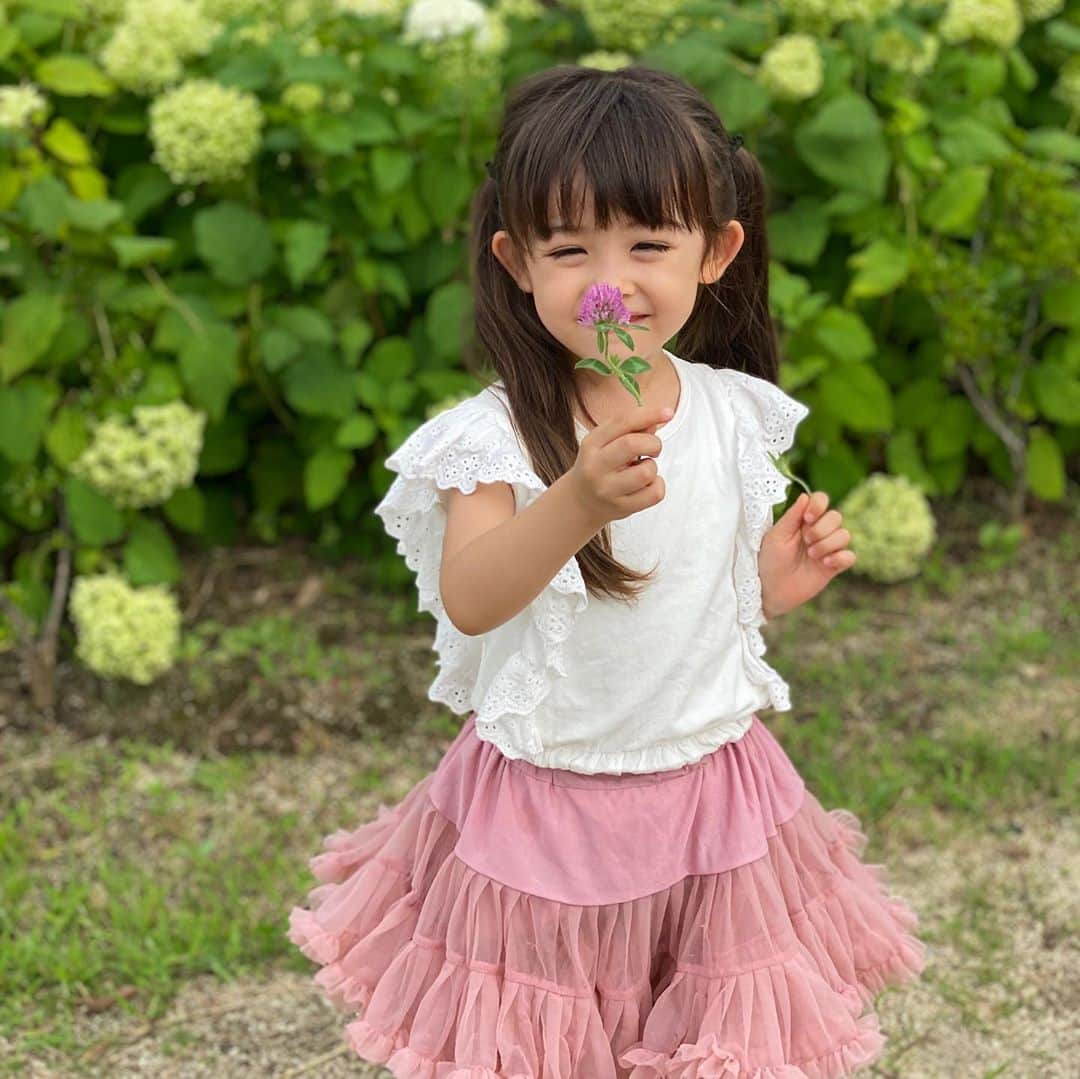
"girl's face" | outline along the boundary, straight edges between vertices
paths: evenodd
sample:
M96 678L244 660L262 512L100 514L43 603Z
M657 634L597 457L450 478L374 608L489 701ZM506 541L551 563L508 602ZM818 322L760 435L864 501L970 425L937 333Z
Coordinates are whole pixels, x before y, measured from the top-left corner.
M522 289L533 294L537 314L550 333L576 357L597 356L595 330L576 321L584 295L592 284L604 282L619 286L625 305L647 329L630 329L636 348L629 349L613 334L609 335L609 353L622 360L635 353L650 362L659 358L665 343L673 338L689 318L696 302L699 284L716 282L743 244L744 232L738 221L733 220L707 259L701 229L666 228L657 230L613 219L606 230L595 229L591 204L586 203L579 231L555 230L561 223L552 212L553 234L548 242L537 241L532 250L518 257L506 230L498 230L492 238L492 251Z

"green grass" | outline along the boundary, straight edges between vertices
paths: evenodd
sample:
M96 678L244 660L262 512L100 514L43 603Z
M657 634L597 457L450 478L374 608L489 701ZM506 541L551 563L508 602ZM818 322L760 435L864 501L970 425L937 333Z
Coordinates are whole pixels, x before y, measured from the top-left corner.
M202 760L176 753L170 744L100 738L60 748L29 780L0 787L0 1032L17 1041L19 1052L0 1064L0 1074L18 1074L37 1047L52 1046L75 1054L71 1015L83 996L116 997L115 1006L142 1020L162 1012L184 979L206 971L225 977L274 961L308 972L311 965L286 941L287 912L313 884L306 865L326 829L346 823L349 794L336 789L327 813L273 812L256 794L275 756L256 752ZM775 632L769 656L793 686L797 710L769 714L768 723L823 805L848 807L869 829L888 819L935 838L934 829L980 828L1036 803L1064 812L1077 810L1080 763L1077 741L1001 740L991 729L938 727L933 718L948 703L993 710L999 685L1025 665L1036 664L1048 677L1074 669L1076 658L1069 636L1039 623L1066 615L1069 600L1052 590L1041 603L983 610L974 631L964 610L948 621L930 617L921 630L906 621L922 603L942 603L957 582L941 572L894 601L896 620L883 622L880 607L835 598L802 611ZM291 616L261 617L228 630L213 622L191 637L195 677L211 680L218 665L256 654L272 677L319 679L339 663L356 670L357 649L325 648ZM1000 934L974 885L962 918L937 930L990 958L1000 945ZM381 762L356 768L348 782L356 796L379 794L393 769L395 745L384 744ZM425 727L429 740L449 742L462 722L447 712ZM942 994L969 992L943 983ZM990 959L984 974L1001 976Z

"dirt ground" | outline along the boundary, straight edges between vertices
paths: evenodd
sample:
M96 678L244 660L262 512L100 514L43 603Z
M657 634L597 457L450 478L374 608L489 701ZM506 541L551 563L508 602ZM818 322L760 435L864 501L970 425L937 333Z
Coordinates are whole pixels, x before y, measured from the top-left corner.
M190 621L210 615L229 621L283 604L309 621L324 648L336 641L363 642L369 668L348 670L333 680L316 682L292 675L269 684L241 660L224 666L206 693L177 675L145 690L112 685L103 693L93 678L69 662L58 673L62 704L56 740L137 737L174 744L178 775L196 758L256 749L271 750L260 765L259 798L268 811L306 815L351 773L375 768L381 785L349 803L355 824L374 815L376 803L396 801L437 762L451 735L438 708L423 698L433 668L426 624L385 637L391 607L357 603L356 583L344 569L323 575L302 559L291 565L234 552L231 562L197 564L184 576ZM882 1079L1071 1079L1078 1074L1080 1043L1080 837L1075 818L1056 818L1041 799L1019 812L998 815L958 832L954 818L903 820L877 834L869 827L865 861L887 865L889 886L920 913L919 935L928 943L927 968L920 982L881 994L875 1004L888 1040L882 1060L864 1073ZM116 1008L76 1018L77 1060L41 1056L22 1073L30 1079L90 1075L121 1079L273 1079L389 1076L355 1058L340 1035L348 1017L333 1011L311 979L277 964L229 983L208 975L187 981L165 1015L148 1024ZM1059 739L1075 720L1080 683L1074 673L1049 677L1035 662L995 684L996 704L983 712L943 708L932 716L937 727L985 724L1004 740ZM7 749L21 752L33 722L24 713L12 657L0 656L0 731ZM1066 566L1046 569L1034 536L1029 555L1013 576L1034 575L1009 586L1048 610ZM988 596L963 597L939 612L962 634L981 635L973 620L994 601ZM855 651L866 656L895 646L888 617L875 627L861 627ZM953 664L919 653L932 687L954 677ZM911 684L877 689L889 709L915 695ZM831 643L809 636L806 663ZM51 740L34 735L34 752L49 755ZM365 745L364 733L378 730L381 749ZM1063 521L1056 517L1043 531L1047 543ZM971 537L971 527L953 528L949 535ZM934 604L910 614L928 618Z

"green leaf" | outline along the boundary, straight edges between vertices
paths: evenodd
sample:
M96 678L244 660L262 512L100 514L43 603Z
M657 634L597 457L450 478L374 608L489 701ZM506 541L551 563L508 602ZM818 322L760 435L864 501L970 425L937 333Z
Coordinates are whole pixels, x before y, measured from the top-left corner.
M632 356L621 362L620 368L627 374L637 374L651 369L651 365L641 357Z
M54 175L44 175L26 187L20 195L17 205L31 231L42 233L53 239L59 239L68 221L68 209L72 200L66 188Z
M371 166L375 189L381 196L397 191L406 184L413 172L413 157L409 151L394 146L376 146L371 153Z
M177 189L164 171L151 162L139 161L120 170L112 191L125 205L128 218L134 225L147 213L165 203Z
M852 430L865 433L889 432L893 427L892 405L889 387L877 372L865 363L844 363L824 373L817 383L823 402L838 422Z
M77 127L64 117L57 117L42 136L42 144L57 158L67 164L75 166L91 164L92 158L90 145Z
M69 475L65 479L63 486L66 510L75 536L83 544L95 547L101 547L118 541L123 537L126 525L125 515L106 497L90 485L77 477Z
M36 67L35 78L39 84L59 94L76 97L87 96L107 97L114 93L116 88L113 82L87 57L79 54L58 54L41 61Z
M124 548L123 561L126 576L132 585L138 587L153 584L177 584L181 577L181 565L174 545L164 525L158 521L141 518L136 520Z
M346 418L336 432L334 439L334 445L343 449L361 449L372 445L378 435L378 429L374 420L371 415L365 412L358 412Z
M586 358L578 361L575 365L576 368L585 368L596 371L602 374L609 375L613 374L613 369L601 360L596 358Z
M239 356L240 340L237 332L230 324L216 323L208 326L200 333L192 333L183 341L178 357L181 373L191 399L197 406L205 410L216 423L224 418L228 398L240 380Z
M294 221L285 228L284 245L284 255L286 268L290 281L294 287L300 286L321 263L328 249L330 240L330 227L325 223L313 221Z
M202 492L195 486L175 491L161 507L166 519L175 527L190 534L200 534L204 529L206 517L206 501Z
M887 441L885 447L885 458L889 473L905 475L928 494L934 493L936 489L936 481L926 467L918 447L918 437L916 432L910 429L897 430Z
M388 114L387 110L373 104L359 104L346 115L356 143L368 145L379 143L397 143L398 133Z
M1041 304L1044 317L1057 325L1065 327L1080 327L1080 280L1070 279L1049 284L1042 296Z
M872 334L862 319L855 312L832 306L822 312L813 328L814 337L831 354L845 363L865 360L874 354L875 346Z
M58 411L45 435L45 446L53 461L62 468L68 468L84 451L89 441L86 419L84 413L76 407L64 406Z
M771 102L769 92L754 79L730 64L715 69L708 95L712 103L721 114L728 129L743 129L753 126L768 115Z
M409 378L415 367L415 358L412 345L407 338L399 336L383 337L369 352L364 365L364 371L385 384Z
M1034 397L1043 416L1054 422L1069 425L1080 425L1080 381L1063 366L1044 362L1029 370L1028 375Z
M332 355L325 351L315 351L302 362L287 367L281 376L285 398L296 411L307 415L326 416L343 419L354 410L356 402L354 386L350 373L338 363Z
M938 144L941 155L953 166L966 166L997 162L1009 156L1014 152L1012 146L998 131L970 116L939 123L943 133Z
M458 223L472 193L473 187L473 178L467 170L452 159L440 158L433 155L421 160L418 172L418 189L422 202L434 221L442 227Z
M305 462L303 481L305 500L309 509L315 510L321 509L333 503L345 487L353 464L352 454L346 450L324 447Z
M7 383L31 368L48 350L61 325L64 314L64 301L61 293L36 291L23 294L8 304L4 312L3 337L0 347L0 381Z
M934 423L926 429L926 455L929 461L934 462L949 459L963 454L968 446L975 423L976 417L972 407L966 398L954 396L946 399L937 410Z
M194 217L195 246L198 253L218 280L230 285L245 285L265 275L273 264L274 248L272 233L264 218L246 206L236 202L223 202L210 208L197 212Z
M471 294L469 288L461 282L450 282L438 288L431 294L425 313L426 332L434 353L440 357L452 357L460 354L462 338L466 330L466 320L471 308Z
M977 214L988 193L991 171L988 166L978 165L955 169L947 174L937 189L931 192L920 207L920 219L929 227L941 233L954 236L967 237L973 233Z
M26 464L32 462L38 453L50 414L58 396L58 389L53 383L33 377L28 377L11 387L0 387L0 454L16 464Z
M619 326L613 326L612 331L621 342L627 347L631 349L635 347L633 339L629 332Z
M849 257L848 263L854 270L846 295L848 301L878 297L895 291L907 278L910 266L910 254L908 248L885 238L879 238Z
M370 323L362 319L352 319L342 327L339 338L340 347L349 367L355 367L363 354L373 339L374 333Z
M1057 128L1038 128L1026 131L1025 148L1031 155L1048 160L1066 162L1073 165L1080 165L1080 136Z
M124 215L124 207L120 202L106 199L98 199L91 201L72 200L68 207L69 220L74 227L93 233L103 232L111 226L122 219Z
M1031 489L1039 498L1050 501L1059 501L1065 496L1065 471L1063 455L1060 447L1054 437L1042 428L1034 428L1031 432L1028 448L1026 473L1028 483Z
M838 188L865 192L879 199L884 198L890 163L888 148L883 135L881 122L872 105L863 97L853 93L845 93L829 101L795 132L794 142L799 156L818 175Z
M806 265L814 265L823 251L829 235L829 221L822 200L811 197L801 197L785 210L770 215L768 221L768 245L773 257L789 262Z
M212 422L207 425L198 467L199 474L205 476L226 475L243 467L248 459L250 440L250 431L246 418L234 410L226 414L220 422Z
M302 341L323 345L330 345L335 341L335 335L333 325L323 313L315 308L303 305L276 306L267 310L267 319L271 324L286 330Z
M167 261L172 255L175 249L175 240L163 237L133 236L110 237L109 242L118 259L119 264L124 269Z
M263 366L267 371L278 372L285 367L302 352L302 343L297 337L285 330L277 328L268 328L259 335L259 349Z
M309 143L320 152L331 156L349 154L354 150L359 140L357 133L348 119L343 115L321 112L304 113L299 119L298 126Z

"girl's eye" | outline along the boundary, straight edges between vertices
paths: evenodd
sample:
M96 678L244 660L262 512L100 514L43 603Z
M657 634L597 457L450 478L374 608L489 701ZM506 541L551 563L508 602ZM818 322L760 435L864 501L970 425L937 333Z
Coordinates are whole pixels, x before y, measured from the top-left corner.
M635 246L642 248L650 249L661 252L669 250L670 246L660 243L644 242ZM557 259L561 257L578 253L584 250L578 247L567 248L551 253L550 257Z

